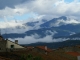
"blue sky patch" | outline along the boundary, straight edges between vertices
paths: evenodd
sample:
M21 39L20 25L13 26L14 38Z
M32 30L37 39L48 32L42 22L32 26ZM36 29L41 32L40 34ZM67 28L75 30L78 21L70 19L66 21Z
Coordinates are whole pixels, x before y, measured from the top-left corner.
M68 3L75 1L73 0L64 0L66 2L70 2Z
M24 14L20 16L21 15L15 15L14 18L18 20L24 20L30 18L31 18L32 14L30 13L26 14Z

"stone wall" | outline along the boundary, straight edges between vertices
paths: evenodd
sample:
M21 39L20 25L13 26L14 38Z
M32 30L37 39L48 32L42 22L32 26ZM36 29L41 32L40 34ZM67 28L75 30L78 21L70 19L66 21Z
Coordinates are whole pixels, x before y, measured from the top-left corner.
M19 49L23 49L25 47L20 46L20 45L13 42L9 40L7 40L7 48L11 49L11 45L15 46L13 48Z
M6 41L4 40L5 41L0 41L0 52L5 52L6 50Z
M77 60L80 60L80 56L77 56Z
M16 48L12 49L8 48L7 47L6 52L10 52L19 51L25 51L27 49L25 48L20 48L22 49L18 48Z

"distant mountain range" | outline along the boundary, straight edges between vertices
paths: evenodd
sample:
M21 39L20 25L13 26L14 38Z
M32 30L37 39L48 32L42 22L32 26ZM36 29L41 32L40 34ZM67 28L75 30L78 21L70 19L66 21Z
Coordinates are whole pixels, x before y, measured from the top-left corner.
M42 28L35 30L26 31L25 33L19 33L21 34L16 33L12 33L8 34L7 33L7 38L13 38L22 37L22 38L26 36L30 36L36 34L37 34L41 37L39 38L42 38L48 35L52 35L54 38L59 37L67 37L80 32L80 27L79 29L80 25L80 24L73 25L71 24L67 24L69 25L64 25L57 27L46 28ZM5 38L6 34L3 35Z
M38 46L46 46L52 49L54 49L66 47L69 46L67 47L72 46L80 45L80 40L66 40L68 41L58 42L46 43L42 43L38 42L38 43L27 44L23 44L21 45L28 46L35 46L33 47Z
M65 24L65 22L67 19L67 17L63 16L62 17L56 18L54 18L40 25L40 27L47 28L60 26Z
M48 35L52 37L52 39L54 39L63 38L61 39L66 38L64 39L69 38L69 39L78 38L79 40L80 36L80 22L77 20L73 19L63 16L62 16L58 18L54 18L50 20L46 20L44 19L40 21L30 22L26 22L25 25L24 23L22 27L18 26L15 28L19 30L22 29L24 29L22 31L27 28L27 25L29 27L30 25L31 29L27 31L26 32L26 29L24 33L13 33L3 34L4 39L5 38L9 38L13 39L18 38L23 38L27 36L31 36L36 34L40 37L34 38L37 39L43 38L47 36L48 36ZM13 30L12 31L15 29L13 28L12 27Z
M45 23L41 24L40 23L40 28L38 29L34 29L27 31L24 33L16 34L18 33L13 33L7 34L7 38L14 38L21 37L30 36L36 34L37 34L42 38L46 36L46 35L50 35L53 34L53 37L66 37L80 32L80 27L79 29L80 25L79 23L74 23L76 22L72 23L74 22L70 23L66 23L67 20L68 22L68 18L64 16L57 18L53 18L53 19L48 21L46 20L41 20ZM27 26L25 25L33 27L40 22L38 21L34 22L28 22L25 24L23 25ZM22 27L17 27L17 29L20 29L24 27ZM3 36L5 37L5 33ZM69 20L70 22L70 19ZM35 26L35 28L36 28L36 27ZM56 33L55 34L55 32L56 32Z

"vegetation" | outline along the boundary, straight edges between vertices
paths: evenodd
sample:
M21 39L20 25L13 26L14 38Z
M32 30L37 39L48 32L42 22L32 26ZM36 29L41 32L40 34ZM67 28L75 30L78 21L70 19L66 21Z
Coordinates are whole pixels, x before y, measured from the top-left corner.
M20 60L44 60L39 56L33 57L32 54L28 54L28 55L23 54L23 56L22 54Z
M29 50L27 49L23 51L22 51L8 52L6 57L6 53L4 52L0 52L0 57L1 59L0 60L3 58L4 60L8 60L6 59L11 60L77 60L77 57L70 55L65 52L63 48L59 48L47 54L44 53L40 51L40 53L38 50L38 52L35 50L31 51L33 50ZM67 42L69 42L68 40Z

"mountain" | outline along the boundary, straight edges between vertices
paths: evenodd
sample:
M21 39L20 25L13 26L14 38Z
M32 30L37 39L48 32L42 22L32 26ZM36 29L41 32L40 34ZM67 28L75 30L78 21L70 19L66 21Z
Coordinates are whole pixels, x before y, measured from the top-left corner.
M21 45L30 46L47 46L52 49L56 49L60 47L65 47L69 46L67 47L72 46L80 45L80 40L66 40L68 41L58 42L46 43L42 43L38 42L38 43L27 44L23 44Z
M64 25L57 27L46 28L42 28L35 30L31 30L27 31L24 33L18 33L20 34L16 33L12 33L5 35L7 34L3 34L4 37L8 38L18 38L19 37L24 38L26 36L30 36L36 34L40 36L39 38L42 38L48 36L46 35L50 35L54 37L52 38L58 38L70 36L72 35L80 32L80 27L79 29L80 25L80 24L73 25L71 24L66 24L68 25ZM8 37L6 37L6 36L7 36Z
M24 24L26 25L29 26L33 26L32 27L36 25L36 24L40 22L38 21L34 22L30 22Z
M71 38L71 36L73 36L75 34L80 33L80 27L79 29L80 25L80 24L78 20L67 18L69 17L62 16L61 17L50 19L52 20L46 20L44 19L40 21L29 22L25 22L25 23L21 25L23 26L17 26L14 28L8 28L9 33L1 35L5 38L9 38L14 39L19 38L23 38L23 39L27 36L28 37L37 35L38 36L34 37L35 40L47 37L47 36L51 36L53 40L54 39L62 38L62 42L64 38L66 39L67 38Z
M49 21L45 22L45 23L40 25L40 27L45 28L49 28L53 26L63 25L64 24L62 20L66 21L67 19L67 17L63 16L62 16L58 18L54 18Z
M38 21L28 22L24 24L24 25L33 27L37 25L43 24L44 23L48 21L44 19L40 20L42 21Z

